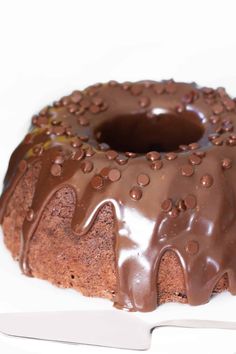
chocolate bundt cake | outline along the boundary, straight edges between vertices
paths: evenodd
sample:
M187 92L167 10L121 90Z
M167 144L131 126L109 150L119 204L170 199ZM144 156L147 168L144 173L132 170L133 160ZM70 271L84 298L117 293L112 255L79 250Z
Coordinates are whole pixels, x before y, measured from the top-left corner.
M46 279L61 287L72 287L85 295L110 298L117 308L123 308L135 311L152 311L161 303L169 301L187 302L193 305L206 303L213 294L228 289L232 294L236 294L236 186L234 182L236 141L235 125L236 119L236 102L223 89L201 88L195 84L179 83L170 80L161 82L148 81L119 83L112 81L106 84L96 84L81 91L75 91L43 109L33 117L31 129L11 157L0 202L0 213L5 243L15 259L19 260L23 274Z

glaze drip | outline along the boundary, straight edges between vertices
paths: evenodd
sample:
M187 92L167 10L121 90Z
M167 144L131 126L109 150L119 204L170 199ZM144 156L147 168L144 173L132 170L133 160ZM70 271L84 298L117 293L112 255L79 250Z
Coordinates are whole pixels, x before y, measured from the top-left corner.
M221 89L200 88L194 84L175 83L171 80L158 83L153 81L119 84L115 82L94 85L82 91L77 91L46 108L33 118L31 130L12 155L9 165L0 202L1 222L6 212L8 202L16 186L24 175L28 167L40 161L41 168L35 188L33 200L22 227L22 243L20 261L22 271L28 275L32 275L28 258L30 242L36 230L46 206L57 191L66 186L73 189L76 199L75 209L71 224L73 231L80 237L87 233L93 224L100 209L106 204L112 205L116 221L115 253L117 276L117 291L114 306L135 311L153 311L157 306L157 295L156 281L161 258L166 251L171 250L177 254L184 272L188 302L194 306L208 301L217 282L227 272L229 279L229 291L236 295L236 260L235 256L236 238L236 210L234 177L236 137L234 131L234 124L236 119L235 102ZM160 123L160 112L167 112L168 122L166 126ZM170 148L163 148L168 136ZM120 121L121 127L118 135L119 120L115 117L123 117ZM182 141L180 135L181 127L185 133ZM189 128L189 121L196 123Z

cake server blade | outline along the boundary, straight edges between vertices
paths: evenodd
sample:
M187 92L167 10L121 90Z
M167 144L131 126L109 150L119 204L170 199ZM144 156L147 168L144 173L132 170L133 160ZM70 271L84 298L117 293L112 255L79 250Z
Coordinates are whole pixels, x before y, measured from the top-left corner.
M12 336L37 339L82 344L137 350L145 350L149 348L151 343L151 334L154 329L160 327L214 328L227 329L236 329L236 322L197 320L175 320L163 321L151 324L144 321L133 313L129 313L122 311L108 311L69 311L47 312L6 313L0 314L0 332Z

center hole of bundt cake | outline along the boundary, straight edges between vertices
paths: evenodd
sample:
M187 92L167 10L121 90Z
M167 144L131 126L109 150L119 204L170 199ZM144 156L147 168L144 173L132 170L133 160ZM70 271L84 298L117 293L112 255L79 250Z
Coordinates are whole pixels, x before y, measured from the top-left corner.
M136 114L117 116L101 124L95 131L95 135L99 143L105 143L109 145L111 149L121 152L127 152L146 153L153 150L161 152L176 151L180 145L186 145L200 140L204 132L204 128L200 117L194 111L186 111L181 113L170 112L166 112L149 116L145 114Z

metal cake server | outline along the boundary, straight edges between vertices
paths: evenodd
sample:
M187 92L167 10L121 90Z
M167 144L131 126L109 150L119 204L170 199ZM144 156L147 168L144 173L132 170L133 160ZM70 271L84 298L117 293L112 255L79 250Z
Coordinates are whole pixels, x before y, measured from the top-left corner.
M122 311L116 311L109 310L105 311L70 311L48 312L14 313L4 313L0 314L0 332L12 336L45 340L84 344L126 349L141 350L146 350L150 347L151 341L151 333L156 328L169 326L174 327L199 328L236 329L236 322L207 320L178 320L174 320L162 321L154 323L148 323L133 313L129 313Z

